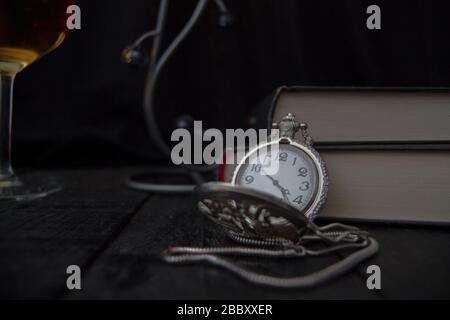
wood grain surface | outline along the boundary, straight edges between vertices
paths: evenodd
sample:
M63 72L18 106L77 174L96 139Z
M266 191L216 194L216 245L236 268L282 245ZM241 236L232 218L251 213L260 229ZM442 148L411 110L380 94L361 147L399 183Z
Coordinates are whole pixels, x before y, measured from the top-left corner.
M346 275L314 289L306 290L280 290L251 285L220 269L203 265L176 266L168 265L159 258L162 251L171 245L214 245L226 242L221 231L193 210L189 195L156 195L131 191L123 186L123 178L134 169L101 169L52 172L64 187L61 192L41 200L26 203L0 202L0 298L75 299L259 299L323 299L450 298L450 268L450 234L448 228L381 224L359 225L370 231L380 244L380 253ZM249 267L282 275L296 275L310 272L338 260L337 255L295 261L285 260L272 261L263 259L239 261ZM73 264L80 265L82 272L82 291L69 291L66 287L66 267ZM372 264L378 264L382 271L382 290L372 292L366 288L366 267Z

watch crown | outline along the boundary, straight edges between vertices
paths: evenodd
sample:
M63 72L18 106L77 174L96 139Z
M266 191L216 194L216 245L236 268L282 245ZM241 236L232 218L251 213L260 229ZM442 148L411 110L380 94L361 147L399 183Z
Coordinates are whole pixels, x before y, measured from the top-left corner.
M296 133L300 130L301 126L299 122L295 120L295 115L291 113L288 113L277 125L277 127L280 131L280 136L289 138L294 139Z

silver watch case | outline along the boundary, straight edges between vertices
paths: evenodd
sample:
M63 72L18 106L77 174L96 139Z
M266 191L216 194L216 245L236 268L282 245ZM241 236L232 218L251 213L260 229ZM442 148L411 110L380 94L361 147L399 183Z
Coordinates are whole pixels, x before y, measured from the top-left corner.
M299 141L295 141L288 137L282 137L276 140L259 145L249 151L238 165L234 171L231 183L236 186L236 180L239 172L253 154L262 148L266 148L271 145L280 144L289 144L303 151L312 159L317 171L318 183L312 200L302 213L306 216L309 221L312 221L316 218L326 201L327 197L329 182L328 176L325 163L316 150L309 144ZM297 210L295 207L291 206Z

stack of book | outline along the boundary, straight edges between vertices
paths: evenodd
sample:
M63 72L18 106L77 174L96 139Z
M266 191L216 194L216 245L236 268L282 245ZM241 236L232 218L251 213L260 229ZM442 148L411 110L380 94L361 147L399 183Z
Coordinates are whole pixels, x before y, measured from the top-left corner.
M315 145L326 162L330 178L330 189L327 203L320 216L337 220L362 220L435 224L450 224L450 90L440 89L329 88L282 87L269 97L255 112L259 119L259 127L269 127L271 123L279 121L288 113L294 113L298 121L309 123L309 132L315 141Z

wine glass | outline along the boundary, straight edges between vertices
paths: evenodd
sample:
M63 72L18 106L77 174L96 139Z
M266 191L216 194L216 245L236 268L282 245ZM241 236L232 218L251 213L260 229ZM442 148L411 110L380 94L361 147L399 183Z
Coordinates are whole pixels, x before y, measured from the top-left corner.
M72 1L67 0L0 0L0 199L29 200L43 197L61 189L57 184L46 181L44 176L34 175L16 177L11 165L11 137L13 85L15 76L19 72L39 58L56 48L63 42L67 35L66 21L67 17L67 9Z

